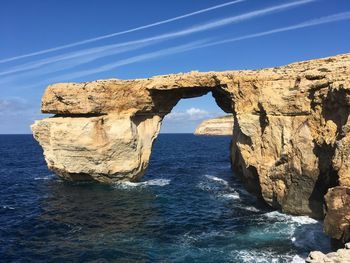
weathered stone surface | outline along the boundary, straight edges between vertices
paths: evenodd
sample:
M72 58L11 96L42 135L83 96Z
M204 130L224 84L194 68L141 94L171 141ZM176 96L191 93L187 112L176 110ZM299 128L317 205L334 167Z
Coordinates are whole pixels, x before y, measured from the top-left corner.
M224 116L203 121L196 129L194 133L196 135L204 135L208 136L213 135L228 136L232 136L233 134L233 124L234 120L232 115L226 115L228 116Z
M350 186L349 167L349 142L350 70L350 53L328 58L290 64L284 67L256 70L179 74L134 80L103 80L86 83L55 84L48 87L43 97L42 104L42 112L57 114L53 118L37 121L32 128L35 137L43 147L49 167L63 177L71 179L92 179L104 182L111 182L119 180L137 180L143 173L147 166L153 140L157 136L162 118L168 113L180 99L199 96L211 92L219 106L227 113L232 113L234 117L233 141L231 148L232 168L239 172L248 189L260 196L270 205L289 213L323 217L323 197L328 188L339 185Z
M94 180L102 182L112 182L118 180L136 180L143 175L148 163L150 157L152 144L156 135L159 131L161 118L157 115L147 118L140 116L131 117L127 115L121 116L113 114L106 115L85 117L57 117L45 119L37 122L32 127L34 136L40 143L44 150L45 158L49 168L65 179L72 180Z
M324 229L326 234L335 239L335 243L345 243L350 241L350 187L340 186L329 189L325 197L325 208L326 214L324 222Z
M335 252L325 254L319 251L315 251L311 252L306 260L307 263L346 263L350 262L350 243L347 243L344 249L339 249Z

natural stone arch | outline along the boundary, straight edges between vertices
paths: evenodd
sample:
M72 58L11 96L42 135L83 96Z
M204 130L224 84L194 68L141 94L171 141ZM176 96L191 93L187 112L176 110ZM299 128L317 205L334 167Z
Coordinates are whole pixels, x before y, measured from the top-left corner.
M170 78L166 76L147 80L124 81L118 80L99 81L88 83L57 84L48 87L43 98L42 111L56 114L53 118L45 119L33 125L34 136L39 140L45 151L45 157L50 169L62 177L69 180L94 180L102 182L129 181L136 181L142 176L148 165L153 143L159 132L161 123L163 119L181 99L201 96L211 92L221 108L227 112L232 111L228 107L230 100L225 100L219 96L223 91L214 74L192 73L175 75ZM44 140L43 136L50 136Z
M239 171L248 189L260 195L267 203L288 213L310 215L314 217L322 217L323 196L329 187L339 184L350 188L349 172L350 160L347 156L350 151L348 127L350 123L348 119L350 102L350 54L329 58L291 64L284 67L256 70L199 73L195 72L133 80L103 80L86 83L63 83L49 86L43 96L42 105L42 112L56 114L55 117L37 121L32 127L34 136L43 147L48 167L64 178L73 180L92 179L103 182L111 182L121 180L136 180L140 178L147 167L153 142L158 133L163 118L181 98L198 96L211 92L219 106L226 112L233 113L234 119L234 128L231 155L233 169ZM319 159L331 144L333 153L325 158ZM342 94L343 100L333 99L336 94Z

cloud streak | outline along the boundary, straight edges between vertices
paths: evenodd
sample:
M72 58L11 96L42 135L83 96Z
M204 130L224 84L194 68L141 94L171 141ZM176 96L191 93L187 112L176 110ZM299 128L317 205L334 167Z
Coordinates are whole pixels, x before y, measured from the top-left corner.
M102 40L122 35L154 27L172 22L204 13L231 5L238 4L247 0L237 0L217 5L179 16L164 20L153 23L138 27L122 31L104 35L97 37L84 40L64 45L59 46L52 48L46 49L39 51L13 57L0 60L0 64L24 58L31 57L44 54L69 48Z
M100 58L109 56L133 50L163 41L171 39L185 36L225 26L232 24L238 23L274 13L281 12L285 10L316 1L317 0L302 0L274 6L253 11L209 22L194 26L181 30L152 37L131 41L87 49L75 52L40 60L35 62L29 63L15 67L6 71L0 72L0 76L3 76L16 73L35 69L55 63L61 62L68 60L67 66L64 64L58 67L54 67L53 69L46 68L45 71L38 71L39 74L54 72L62 70L83 64L91 62ZM11 81L11 77L7 79L3 79L1 82Z
M95 68L91 69L83 70L76 72L65 74L52 78L48 81L45 81L28 86L26 87L29 88L34 87L40 85L45 85L49 83L64 81L71 80L69 79L74 79L87 76L94 74L103 72L117 68L122 66L131 64L151 59L169 55L173 54L180 53L195 49L202 46L204 44L209 42L209 39L205 39L203 40L191 42L186 44L164 49L135 56L124 59Z
M122 60L118 62L108 64L98 68L78 73L74 73L69 77L81 77L96 73L98 73L113 69L121 66L130 64L149 59L172 54L184 52L196 49L219 45L222 44L229 43L260 37L279 33L294 30L315 26L323 24L341 21L350 19L350 11L311 20L305 22L290 26L275 29L271 30L229 39L221 40L222 41L209 42L209 40L205 40L193 42L189 44L184 45L177 47L162 50L141 55Z
M340 13L337 14L319 18L317 19L310 20L305 22L290 26L275 29L258 33L252 34L247 35L239 37L227 39L206 44L197 48L201 48L213 46L228 43L235 42L243 40L255 38L264 36L271 35L278 33L289 31L305 28L310 27L336 22L337 22L350 19L350 11L346 12Z
M246 35L239 37L226 39L218 41L211 41L210 39L206 39L199 41L191 42L187 44L175 47L160 50L153 52L146 53L141 55L135 56L112 63L104 65L100 67L68 74L63 75L53 78L48 81L43 82L34 84L26 87L28 88L35 87L39 85L44 85L55 82L64 81L103 72L117 68L123 66L147 60L189 51L218 45L223 44L236 42L244 40L256 38L299 29L316 26L323 24L331 23L350 19L350 11L345 12L323 17L311 20L301 23L290 26L279 28L253 34Z

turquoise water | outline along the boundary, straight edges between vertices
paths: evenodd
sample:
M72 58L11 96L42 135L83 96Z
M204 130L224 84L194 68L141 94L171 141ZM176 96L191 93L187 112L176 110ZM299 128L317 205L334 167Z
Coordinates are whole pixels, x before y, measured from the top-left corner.
M329 251L328 239L322 232L322 224L307 217L297 217L285 215L270 209L261 202L246 192L238 179L231 174L229 156L230 137L197 137L190 135L161 134L155 144L149 168L141 182L106 185L94 183L77 183L63 182L47 170L40 148L30 135L0 136L0 262L302 262L310 250L318 250Z

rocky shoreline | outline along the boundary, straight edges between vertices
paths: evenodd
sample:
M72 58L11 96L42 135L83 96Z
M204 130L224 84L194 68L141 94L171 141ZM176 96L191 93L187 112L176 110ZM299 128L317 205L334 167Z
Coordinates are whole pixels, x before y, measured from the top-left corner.
M56 115L36 122L32 126L33 134L42 147L48 167L58 175L67 180L93 180L106 183L121 181L136 181L142 176L148 165L153 143L159 132L162 121L180 99L201 96L211 92L219 107L224 111L233 115L234 122L231 149L232 169L239 174L247 189L252 193L263 199L269 205L286 213L297 215L306 215L320 219L324 218L324 206L326 207L325 230L335 243L342 244L349 241L349 223L350 167L350 53L332 57L295 63L281 67L267 69L201 73L197 72L159 76L147 79L125 80L112 79L81 83L60 83L49 86L42 99L42 112Z
M306 260L307 263L345 263L350 262L350 243L346 243L344 248L340 249L339 249L335 252L325 254L319 251L315 251L311 252Z

